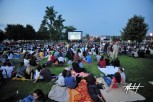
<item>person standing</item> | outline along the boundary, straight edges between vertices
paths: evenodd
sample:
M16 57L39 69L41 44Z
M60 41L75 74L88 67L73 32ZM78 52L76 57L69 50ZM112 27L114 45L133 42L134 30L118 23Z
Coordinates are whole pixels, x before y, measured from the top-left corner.
M113 58L114 60L117 56L118 57L119 46L118 45L118 41L116 41L113 46Z

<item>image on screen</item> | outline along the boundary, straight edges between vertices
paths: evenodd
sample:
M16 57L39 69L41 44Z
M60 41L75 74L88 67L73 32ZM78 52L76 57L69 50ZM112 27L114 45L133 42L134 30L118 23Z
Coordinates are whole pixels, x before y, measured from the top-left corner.
M76 31L72 32L68 32L68 40L81 40L82 38L82 31Z

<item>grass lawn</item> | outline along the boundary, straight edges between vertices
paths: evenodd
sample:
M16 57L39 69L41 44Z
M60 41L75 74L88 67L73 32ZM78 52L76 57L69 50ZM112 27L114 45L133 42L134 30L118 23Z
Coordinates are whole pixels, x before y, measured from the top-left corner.
M121 65L125 70L125 73L127 77L127 82L130 83L135 83L138 85L140 82L141 86L145 86L142 88L138 89L138 93L139 93L145 97L146 98L146 102L153 102L153 85L149 84L148 81L153 81L153 61L152 59L142 58L133 58L126 56L119 56L119 58ZM42 82L38 82L34 84L33 81L28 80L23 81L13 80L8 80L1 86L0 87L0 99L8 95L17 90L19 90L19 95L17 100L21 99L33 92L33 90L38 88L42 89L46 95L50 90L55 81L50 82L48 83ZM93 64L84 64L84 65L87 70L88 71L92 73L96 76L99 77L99 76L101 72L98 70L96 62L91 63ZM58 75L58 74L66 67L52 67L50 68L52 72L53 73ZM45 63L45 60L44 61Z

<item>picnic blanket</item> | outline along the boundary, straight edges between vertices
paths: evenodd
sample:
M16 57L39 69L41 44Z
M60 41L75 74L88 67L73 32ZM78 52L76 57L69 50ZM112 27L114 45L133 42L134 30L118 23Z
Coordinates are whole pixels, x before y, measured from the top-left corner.
M24 81L27 80L31 80L29 79L24 78L26 77L22 77L20 78L15 77L11 79L14 80L20 80Z
M109 92L105 91L109 89L107 88L109 88L105 82L102 78L100 78L96 80L98 80L98 82L102 82L104 85L105 89L102 90L101 88L101 92L104 97L106 101L107 102L128 102L135 101L139 101L146 100L144 99L146 98L141 95L137 93L136 94L134 90L129 90L127 94L126 91L125 92L124 87L115 88L113 89Z
M100 68L98 65L98 69L106 75L111 74L115 74L113 73L118 72L118 68L120 67L108 66L105 67L107 68Z
M81 82L79 83L77 88L73 89L68 89L69 95L69 102L92 102L92 100L89 95L88 93L87 84L85 80L81 80Z

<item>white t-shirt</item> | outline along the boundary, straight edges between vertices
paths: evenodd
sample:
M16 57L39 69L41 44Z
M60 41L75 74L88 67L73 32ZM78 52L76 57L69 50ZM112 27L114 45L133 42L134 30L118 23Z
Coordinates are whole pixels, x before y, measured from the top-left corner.
M100 55L96 55L96 59L98 63L99 62L101 57Z
M57 85L64 86L65 85L64 78L61 74L58 76L58 79L55 83L59 84Z
M38 70L35 70L35 75L34 75L34 79L37 79L39 77L39 79L43 79L43 76L40 75L40 72ZM40 76L40 77L39 76Z
M64 57L58 57L58 61L60 62L64 62L65 61Z
M24 59L24 66L29 67L30 65L30 61L28 59Z
M126 77L124 72L120 73L120 74L123 81L124 82L126 82Z
M11 52L8 56L8 59L13 59L13 54Z

